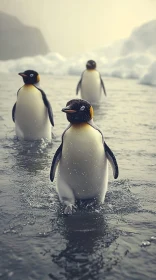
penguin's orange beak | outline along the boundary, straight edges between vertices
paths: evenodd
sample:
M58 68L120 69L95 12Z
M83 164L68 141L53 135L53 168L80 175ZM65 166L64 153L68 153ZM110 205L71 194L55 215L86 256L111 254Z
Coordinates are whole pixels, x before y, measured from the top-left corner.
M19 75L23 77L27 77L27 75L23 73L18 73Z
M70 108L72 107L68 106L64 108L63 107L62 112L72 114L77 112L77 111L72 109Z
M76 113L77 111L70 108L70 106L68 106L64 108L63 107L62 112L69 113Z

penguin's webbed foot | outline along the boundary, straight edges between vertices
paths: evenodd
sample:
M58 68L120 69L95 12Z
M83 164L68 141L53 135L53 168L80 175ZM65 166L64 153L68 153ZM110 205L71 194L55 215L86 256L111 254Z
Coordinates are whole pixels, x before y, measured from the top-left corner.
M68 205L67 205L64 210L64 214L66 215L70 215L74 213L76 210L76 206L75 206L72 204Z

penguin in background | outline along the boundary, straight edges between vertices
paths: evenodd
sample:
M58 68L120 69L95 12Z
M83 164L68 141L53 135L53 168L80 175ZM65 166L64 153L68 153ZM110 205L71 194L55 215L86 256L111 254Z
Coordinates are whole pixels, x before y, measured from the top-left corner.
M65 205L64 214L72 214L76 201L92 199L99 203L103 203L106 195L108 184L108 160L112 166L114 178L118 178L118 165L114 154L105 142L103 134L93 121L93 108L88 101L78 99L73 99L68 102L62 111L66 113L67 119L70 124L65 130L62 135L62 141L53 158L50 173L50 180L53 181L55 176L56 168L57 170L57 178L56 187L60 201Z
M43 90L38 87L38 84L40 80L40 76L36 71L32 70L27 70L24 72L18 74L23 78L24 84L17 92L17 100L13 107L12 112L12 119L15 123L15 128L16 134L19 139L32 140L40 140L41 138L51 140L52 137L51 126L54 126L54 121L52 108L48 100L46 95Z
M102 95L102 89L106 97L106 92L105 88L104 83L99 72L96 69L96 62L93 60L89 60L86 65L86 70L84 71L83 72L79 81L76 88L76 94L77 96L80 89L81 94L81 98L88 101L89 102L93 105L97 105L100 103Z

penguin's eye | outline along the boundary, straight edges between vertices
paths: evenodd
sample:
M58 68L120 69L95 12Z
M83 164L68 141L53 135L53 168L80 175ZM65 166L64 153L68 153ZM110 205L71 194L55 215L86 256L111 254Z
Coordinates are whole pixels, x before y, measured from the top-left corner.
M85 107L84 105L80 107L80 111L84 111Z
M30 74L30 77L33 77L34 75L35 74Z

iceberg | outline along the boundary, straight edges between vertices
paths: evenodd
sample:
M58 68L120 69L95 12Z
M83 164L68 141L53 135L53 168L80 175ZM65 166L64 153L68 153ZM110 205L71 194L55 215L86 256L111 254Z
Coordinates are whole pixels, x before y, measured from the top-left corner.
M124 79L136 79L139 83L156 86L156 38L155 34L156 30L156 20L152 20L136 28L127 39L123 39L100 49L77 55L67 58L58 53L51 52L45 55L38 55L34 57L25 57L14 60L0 61L0 72L10 73L11 72L19 72L28 69L33 69L43 74L64 75L76 75L80 76L85 67L86 61L93 58L97 63L97 67L100 73L104 76L116 77Z

